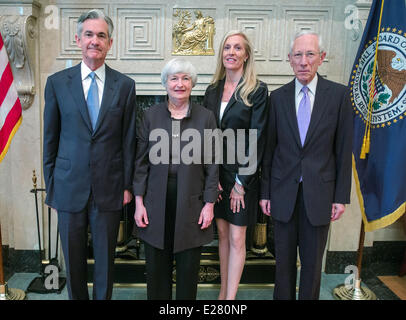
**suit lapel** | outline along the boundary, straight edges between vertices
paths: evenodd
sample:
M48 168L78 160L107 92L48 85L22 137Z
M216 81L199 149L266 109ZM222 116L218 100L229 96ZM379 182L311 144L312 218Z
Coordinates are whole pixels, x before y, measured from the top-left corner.
M221 127L220 114L221 100L224 87L225 80L223 78L218 84L216 88L215 101L215 114L217 122L219 127Z
M81 65L80 62L77 66L73 67L68 75L68 79L67 86L69 90L72 95L74 100L85 123L90 131L92 133L92 127L87 107L87 104L84 96L82 83L81 72Z
M94 132L94 134L97 132L100 127L103 120L113 100L114 96L117 91L116 89L117 83L117 79L111 69L106 65L105 68L105 81L102 100L98 117L96 125Z
M315 99L311 116L311 118L304 145L306 145L316 130L317 126L323 115L327 109L325 106L328 99L328 93L329 87L326 81L318 74L318 79Z
M285 101L284 105L286 106L285 112L287 116L288 120L289 125L290 124L291 128L291 132L293 133L295 140L299 147L301 147L301 141L298 127L296 111L295 94L295 80L292 80L285 88L285 92L284 97Z

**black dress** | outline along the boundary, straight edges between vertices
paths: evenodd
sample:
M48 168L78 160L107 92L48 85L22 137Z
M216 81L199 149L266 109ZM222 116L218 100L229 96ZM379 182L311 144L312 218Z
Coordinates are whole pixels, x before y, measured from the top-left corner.
M255 162L253 166L254 170L248 174L241 174L240 169L247 166L240 162L237 156L231 157L227 154L227 139L223 138L223 163L220 165L219 176L220 183L223 189L221 201L215 205L214 213L216 218L221 218L234 225L245 226L255 224L258 209L259 187L258 168L263 156L265 141L265 135L268 116L268 90L266 84L260 81L258 89L249 96L249 100L253 103L252 106L247 106L242 100L237 92L237 99L233 93L228 103L220 121L220 111L221 101L225 80L221 80L217 86L210 85L205 92L204 102L204 106L212 111L215 115L218 127L224 132L228 129L232 129L236 138L237 136L237 129L244 129L246 134L245 145L245 155L249 156L250 148L254 148L253 143L256 143L257 150ZM236 174L244 187L245 193L244 197L245 209L241 207L239 213L233 213L230 207L230 193L236 181ZM250 129L255 129L256 133L254 141L248 140L248 134ZM238 150L236 140L235 142L235 150ZM235 159L235 163L230 162L229 159Z

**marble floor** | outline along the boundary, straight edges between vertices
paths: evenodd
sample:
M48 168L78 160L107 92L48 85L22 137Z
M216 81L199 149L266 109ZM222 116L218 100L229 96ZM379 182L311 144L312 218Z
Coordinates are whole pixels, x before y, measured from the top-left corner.
M273 292L273 285L241 285L237 295L237 300L272 300ZM320 293L320 300L335 300L333 293L334 288L345 283L345 281L349 274L330 274L322 273L322 285ZM115 286L113 290L113 300L146 300L146 290L145 285L131 286ZM400 300L387 286L375 276L371 276L362 283L362 287L369 288L376 295L378 300ZM15 273L8 279L7 283L9 288L19 289L26 291L30 283L39 274L31 273ZM26 292L26 300L67 300L68 296L66 286L65 286L61 293L40 294L36 293ZM218 293L218 287L204 285L200 285L198 291L197 300L216 300ZM91 297L92 288L89 286L89 293Z

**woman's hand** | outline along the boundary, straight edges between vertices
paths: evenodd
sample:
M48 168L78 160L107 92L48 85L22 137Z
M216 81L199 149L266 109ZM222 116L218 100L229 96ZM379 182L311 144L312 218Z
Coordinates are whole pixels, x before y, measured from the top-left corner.
M132 200L132 195L130 191L126 190L124 190L123 202L123 206L131 202Z
M244 210L245 208L244 196L245 194L244 187L236 182L230 193L230 208L233 212L234 213L239 212L241 207L241 205Z
M223 189L219 181L218 186L218 193L219 191L217 202L220 202L222 199L222 195Z
M141 196L136 196L135 211L134 218L137 226L141 228L143 228L147 227L149 223L146 209L143 203L143 197Z
M201 228L202 230L207 228L210 226L214 216L213 210L214 212L214 203L206 203L202 209L200 215L198 223L200 225L201 223Z

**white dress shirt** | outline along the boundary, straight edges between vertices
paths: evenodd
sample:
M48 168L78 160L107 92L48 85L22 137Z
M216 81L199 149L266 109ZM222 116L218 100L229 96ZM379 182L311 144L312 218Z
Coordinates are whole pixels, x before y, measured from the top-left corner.
M221 122L224 112L228 103L228 101L221 101L221 103L219 115L220 122Z

